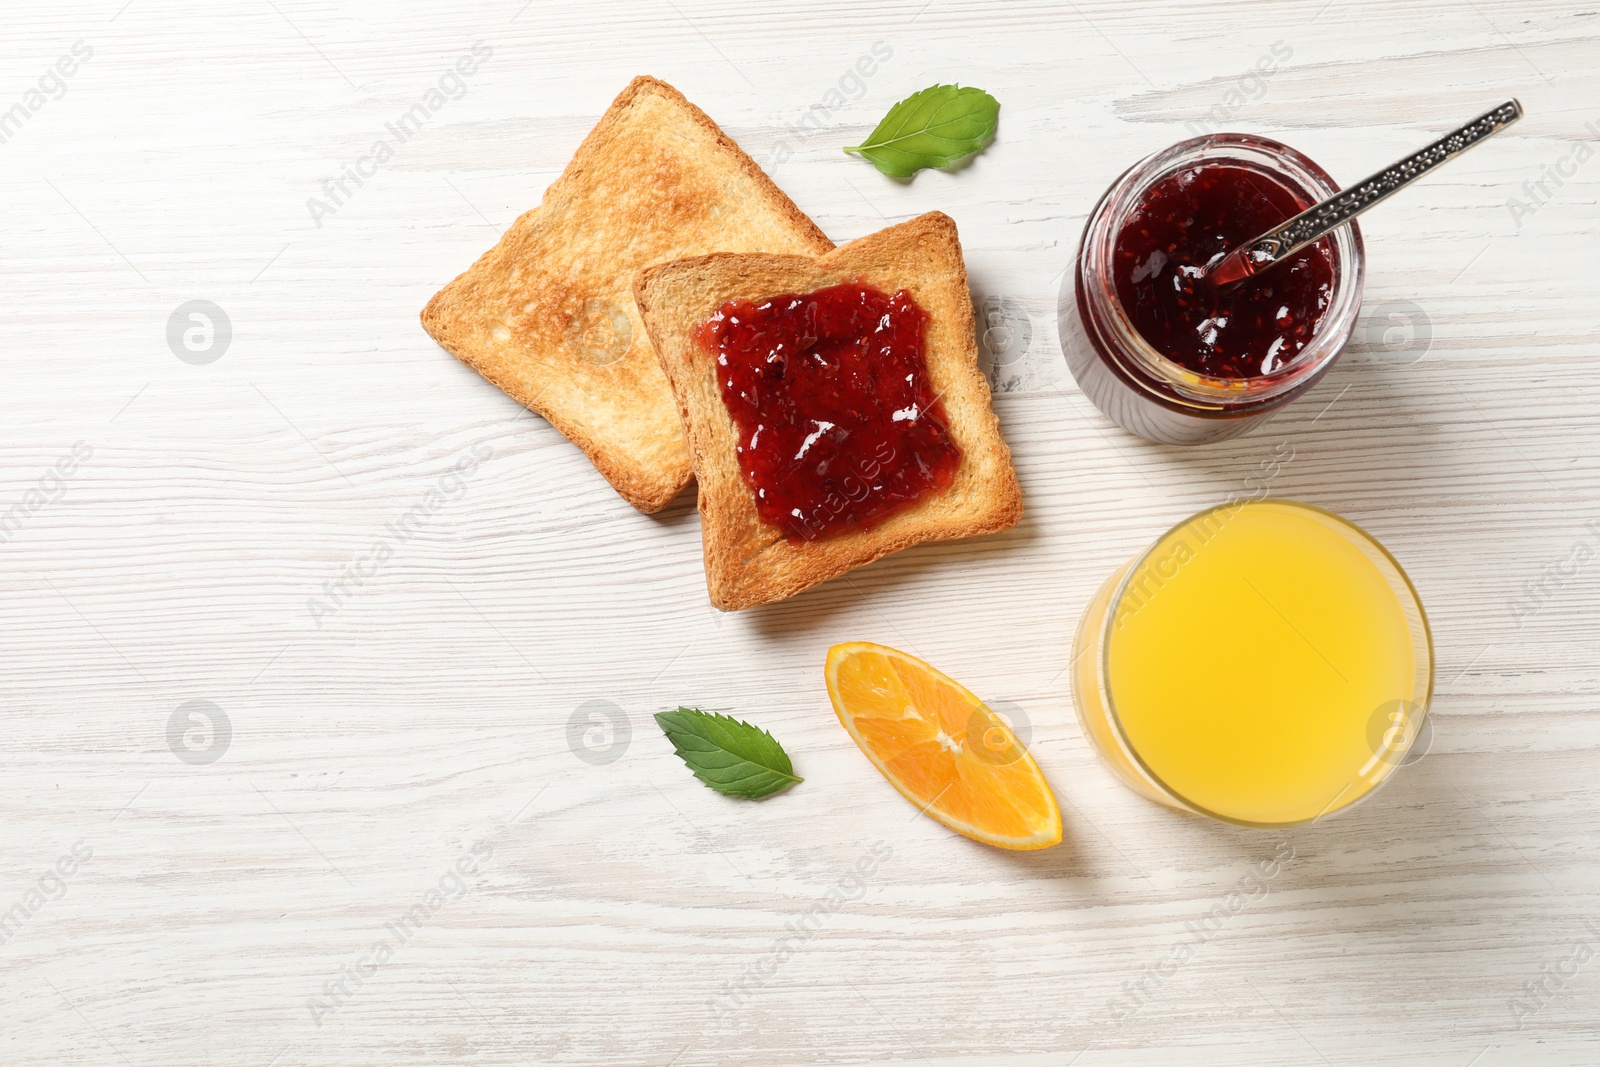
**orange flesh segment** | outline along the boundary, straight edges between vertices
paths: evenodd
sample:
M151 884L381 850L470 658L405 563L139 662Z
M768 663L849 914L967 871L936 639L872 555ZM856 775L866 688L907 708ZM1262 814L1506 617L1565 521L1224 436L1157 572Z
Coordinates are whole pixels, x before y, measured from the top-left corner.
M965 688L922 661L886 646L857 642L832 647L827 660L827 685L838 717L862 751L899 792L937 821L975 840L1010 849L1038 849L1059 843L1063 829L1055 796L1031 755L1018 743L1005 723Z

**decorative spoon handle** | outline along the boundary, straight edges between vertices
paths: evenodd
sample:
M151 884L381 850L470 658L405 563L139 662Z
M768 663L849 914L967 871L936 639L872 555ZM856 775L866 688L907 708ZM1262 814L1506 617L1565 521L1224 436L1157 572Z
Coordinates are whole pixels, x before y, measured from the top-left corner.
M1441 164L1518 120L1523 114L1519 101L1511 99L1409 156L1335 196L1313 206L1269 232L1233 250L1207 272L1213 282L1220 286L1240 281L1285 258L1372 207Z

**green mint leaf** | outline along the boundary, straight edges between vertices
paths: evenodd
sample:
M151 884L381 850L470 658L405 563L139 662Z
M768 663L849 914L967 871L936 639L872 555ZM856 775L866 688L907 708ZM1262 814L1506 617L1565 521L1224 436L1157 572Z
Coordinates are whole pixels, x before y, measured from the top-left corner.
M863 144L843 149L869 159L883 174L906 178L927 167L946 168L981 149L996 130L999 102L981 89L951 85L936 85L916 93L895 105Z
M676 753L699 779L715 790L726 795L757 799L768 796L803 780L794 774L789 756L770 734L750 724L719 714L711 714L692 708L680 707L675 711L657 713L654 718L674 745Z

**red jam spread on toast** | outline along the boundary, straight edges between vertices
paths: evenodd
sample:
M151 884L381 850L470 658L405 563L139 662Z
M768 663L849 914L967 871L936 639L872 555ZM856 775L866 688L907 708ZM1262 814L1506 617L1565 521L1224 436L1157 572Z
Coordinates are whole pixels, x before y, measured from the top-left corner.
M812 541L847 530L871 527L951 484L962 457L928 374L924 352L927 315L905 290L891 296L866 285L846 283L803 294L782 294L762 300L726 302L699 330L698 340L716 359L719 391L735 426L739 466L762 521L780 529L789 540Z
M1335 279L1332 249L1325 237L1257 277L1220 289L1202 276L1221 256L1305 210L1311 204L1268 172L1238 163L1210 162L1181 168L1153 184L1117 233L1112 270L1118 301L1138 332L1155 350L1187 369L1212 377L1240 379L1270 374L1292 363L1312 338L1332 298Z

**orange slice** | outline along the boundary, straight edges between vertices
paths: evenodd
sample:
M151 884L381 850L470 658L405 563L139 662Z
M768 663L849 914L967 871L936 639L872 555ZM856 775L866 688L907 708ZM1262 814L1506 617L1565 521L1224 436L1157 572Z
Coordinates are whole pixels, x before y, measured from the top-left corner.
M1035 761L1004 722L968 690L923 661L892 648L868 642L853 642L832 646L826 660L826 684L838 718L865 755L902 795L944 825L975 840L1006 849L1031 850L1057 845L1062 837L1062 820L1055 796Z

